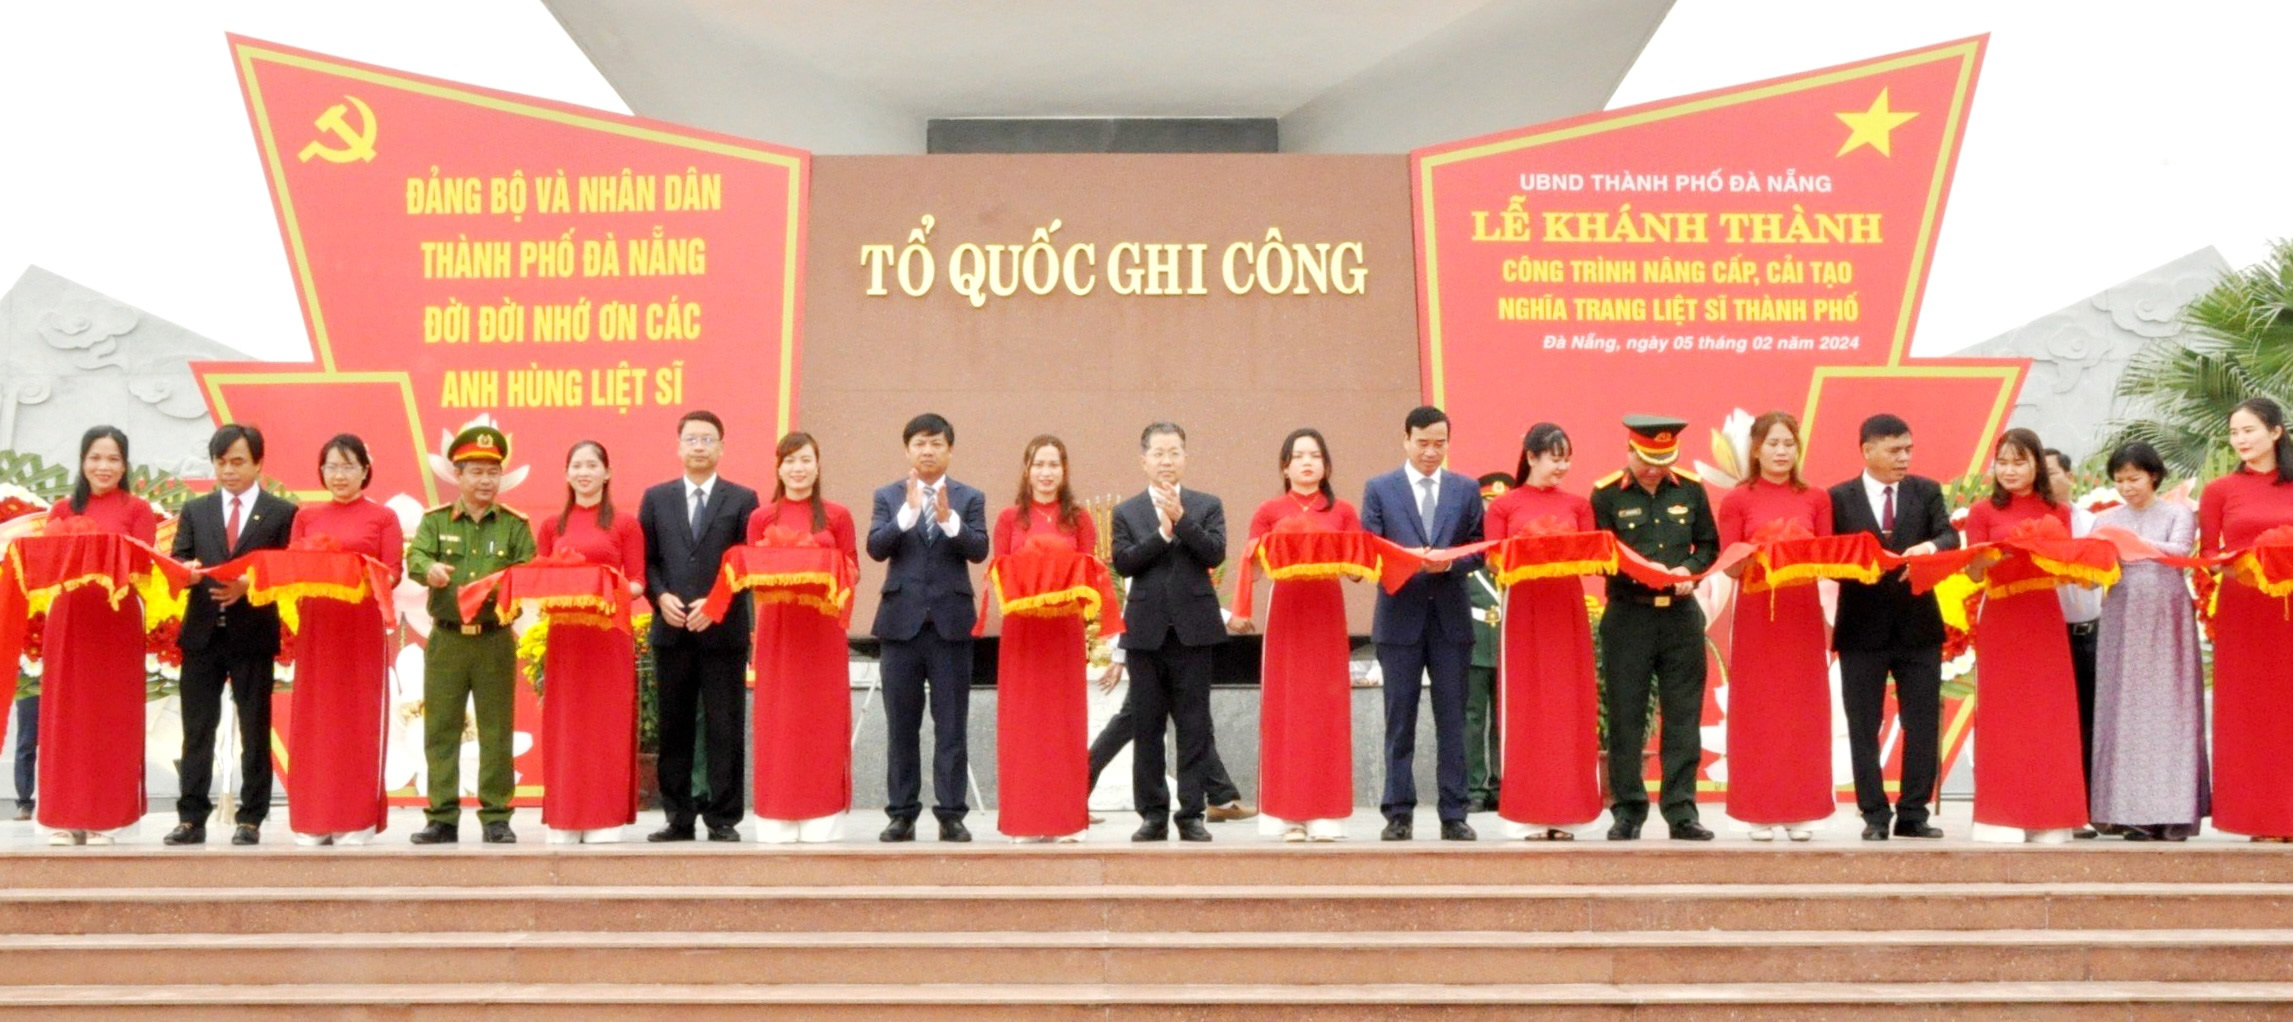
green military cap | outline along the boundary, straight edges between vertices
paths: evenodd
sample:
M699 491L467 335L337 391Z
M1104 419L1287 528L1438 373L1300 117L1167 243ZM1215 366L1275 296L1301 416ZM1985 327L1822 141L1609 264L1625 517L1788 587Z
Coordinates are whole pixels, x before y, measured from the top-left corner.
M449 448L449 460L457 464L467 461L491 461L497 463L506 461L508 450L508 439L500 430L487 425L477 425L466 428L456 435Z
M1631 448L1646 463L1655 466L1668 466L1678 458L1681 434L1688 424L1685 420L1670 417L1643 415L1626 415L1622 421L1628 432Z

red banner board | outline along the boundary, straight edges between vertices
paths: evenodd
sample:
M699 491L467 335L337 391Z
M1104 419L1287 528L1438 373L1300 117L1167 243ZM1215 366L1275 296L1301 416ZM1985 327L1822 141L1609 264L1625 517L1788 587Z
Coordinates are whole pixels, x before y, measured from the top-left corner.
M1912 337L1984 48L1981 36L1868 61L1421 149L1411 155L1423 396L1456 419L1451 465L1472 474L1514 466L1521 434L1536 421L1556 421L1573 434L1577 469L1565 484L1580 492L1625 462L1624 414L1662 414L1689 420L1680 462L1701 472L1717 501L1753 464L1743 432L1754 415L1779 408L1801 417L1809 482L1825 486L1861 471L1856 429L1863 417L1886 410L1906 418L1918 439L1916 472L1950 481L1980 467L2016 396L2026 360L1910 359ZM1699 594L1711 619L1704 792L1724 793L1726 666L1734 586L1716 579ZM1963 741L1971 698L1945 706L1946 763ZM1885 755L1899 762L1899 738L1888 734Z
M317 491L316 450L334 432L358 432L374 450L377 495L406 492L432 503L446 495L432 466L444 435L487 415L510 435L514 462L537 464L552 479L569 445L583 438L604 442L630 481L668 478L677 471L674 418L682 408L712 408L729 421L728 475L768 478L771 441L794 421L808 154L762 143L398 72L235 36L229 40L314 352L311 364L196 364L216 420L259 423L279 452L272 471L298 490ZM555 504L562 490L538 485L510 502Z

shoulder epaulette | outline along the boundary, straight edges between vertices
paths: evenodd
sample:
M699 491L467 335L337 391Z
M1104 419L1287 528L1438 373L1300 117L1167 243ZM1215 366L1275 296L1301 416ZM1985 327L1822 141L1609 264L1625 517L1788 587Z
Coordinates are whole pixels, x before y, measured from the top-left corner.
M1594 485L1595 490L1604 489L1626 477L1627 473L1621 469L1598 480Z
M513 507L496 503L495 510L506 513L521 520L530 522L530 517L527 513Z
M449 511L455 506L455 502L450 501L424 509L424 515L444 511Z
M1702 483L1701 477L1697 474L1688 470L1675 467L1670 470L1675 477L1691 483Z

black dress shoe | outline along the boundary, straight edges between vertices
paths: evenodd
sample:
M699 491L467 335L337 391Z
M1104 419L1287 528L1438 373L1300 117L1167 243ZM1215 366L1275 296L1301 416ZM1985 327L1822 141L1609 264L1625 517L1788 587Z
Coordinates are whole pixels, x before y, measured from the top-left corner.
M206 838L204 824L184 822L179 824L161 839L164 845L175 846L204 844Z
M691 825L680 826L672 824L647 835L646 840L651 843L684 842L695 840L695 831Z
M1208 842L1212 840L1212 834L1201 819L1183 819L1176 822L1176 827L1180 841L1197 842Z
M1167 820L1157 819L1144 822L1130 837L1133 842L1167 841L1169 837L1169 825Z
M1477 835L1473 828L1466 822L1462 820L1442 821L1440 838L1445 841L1477 841Z
M482 839L484 843L499 844L513 844L517 842L517 838L507 821L495 821L484 824L482 830Z
M712 842L738 842L742 839L736 827L732 825L712 825L707 826L707 839Z
M1881 823L1868 823L1862 832L1862 840L1869 841L1885 841L1889 839L1888 825Z
M879 840L886 843L909 842L914 840L915 822L912 818L892 818L879 835Z
M258 826L253 824L237 824L230 842L236 846L250 846L257 845L260 839Z
M1942 830L1923 821L1908 823L1898 820L1893 829L1894 836L1903 837L1938 839L1945 836Z
M1669 836L1671 840L1708 841L1715 839L1714 832L1697 821L1690 820L1668 824Z
M972 842L972 834L960 819L946 819L939 821L939 840L946 842Z
M1381 841L1406 841L1415 836L1410 833L1409 817L1403 816L1397 816L1385 822L1385 829L1378 832L1377 839Z
M1642 826L1641 821L1614 821L1607 835L1607 839L1612 841L1635 840L1639 839Z
M1468 802L1467 809L1468 813L1482 813L1495 811L1498 807L1497 799L1493 796L1481 795L1472 797Z
M2101 836L2101 832L2095 828L2091 827L2081 827L2072 831L2072 838L2084 840L2097 838Z
M431 822L421 830L412 835L409 839L411 843L423 845L451 843L458 843L458 825L444 822Z

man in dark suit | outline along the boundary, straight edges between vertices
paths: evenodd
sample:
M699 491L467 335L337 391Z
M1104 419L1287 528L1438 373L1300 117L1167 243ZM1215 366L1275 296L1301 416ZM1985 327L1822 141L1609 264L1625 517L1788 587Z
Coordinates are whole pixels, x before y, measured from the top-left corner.
M1165 777L1165 722L1175 727L1179 762L1176 822L1181 841L1209 841L1213 838L1204 823L1206 780L1213 743L1209 703L1213 648L1228 637L1211 573L1225 560L1227 536L1221 501L1210 494L1180 488L1186 460L1184 430L1173 422L1155 422L1141 432L1142 464L1149 481L1148 490L1119 504L1112 513L1112 570L1130 580L1123 610L1125 633L1120 640L1132 684L1134 804L1143 821L1133 841L1167 841L1170 832L1171 796Z
M276 657L280 648L280 621L276 608L246 602L247 581L243 578L225 583L202 578L189 594L177 644L183 652L180 687L183 740L179 772L178 824L162 841L169 845L203 844L207 817L214 808L209 795L222 689L229 684L238 719L242 779L232 844L255 845L271 799L270 715ZM215 567L254 550L286 547L296 506L259 488L265 449L262 434L252 426L229 424L216 431L208 444L218 489L184 505L171 550L175 559Z
M976 612L969 565L984 561L991 550L982 491L947 477L954 441L952 425L938 414L926 413L909 420L902 433L911 470L905 478L875 490L866 547L870 557L889 564L872 633L881 641L880 667L888 730L886 827L879 836L885 842L911 841L920 807L920 730L927 699L934 725L934 812L942 841L970 841L964 821L968 778L967 725Z
M659 782L668 825L647 837L654 842L694 840L696 814L705 822L709 841L739 841L736 825L744 816L745 677L753 626L748 596L738 596L719 622L697 612L714 583L726 550L743 543L749 518L760 504L754 490L717 477L725 445L724 423L710 411L686 411L677 424L684 477L646 489L639 508L639 521L645 542L647 594L658 610L651 627L659 702ZM705 725L708 799L698 805L692 793L696 709Z
M1476 840L1466 820L1468 801L1464 719L1467 705L1467 677L1474 637L1473 609L1466 585L1484 559L1478 555L1454 560L1427 560L1421 572L1395 593L1378 593L1372 633L1384 681L1386 781L1381 810L1388 822L1381 835L1384 840L1411 840L1417 796L1413 762L1421 680L1429 674L1437 749L1438 808L1443 840ZM1405 547L1430 552L1478 542L1482 535L1483 505L1474 479L1444 469L1451 427L1445 412L1427 405L1410 411L1404 422L1404 467L1369 480L1361 505L1362 528Z
M1841 582L1832 636L1840 661L1842 698L1859 810L1865 821L1864 840L1883 840L1895 836L1940 838L1943 831L1928 824L1928 809L1937 781L1943 623L1934 593L1913 595L1905 572L1897 571L1872 584ZM1938 483L1909 473L1913 443L1909 424L1889 413L1866 418L1858 431L1866 471L1829 489L1836 533L1870 532L1890 551L1916 555L1960 546ZM1902 732L1903 764L1899 797L1891 808L1885 788L1878 744L1888 677L1894 678Z

